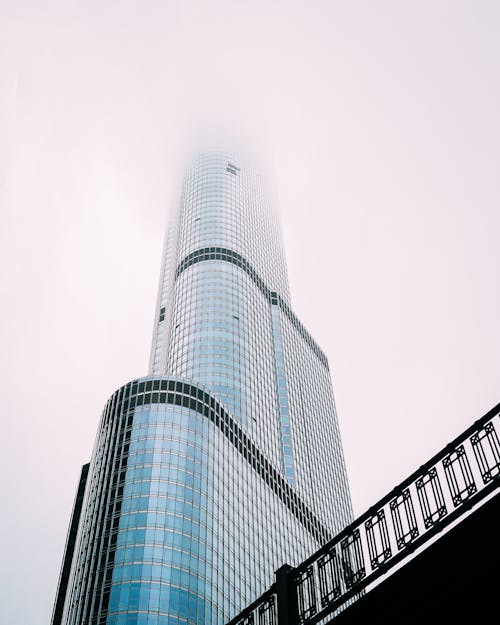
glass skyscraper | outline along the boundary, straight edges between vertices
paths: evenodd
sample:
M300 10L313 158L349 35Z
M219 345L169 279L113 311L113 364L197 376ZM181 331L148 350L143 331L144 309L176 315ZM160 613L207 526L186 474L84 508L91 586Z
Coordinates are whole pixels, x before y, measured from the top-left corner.
M163 259L148 375L120 387L105 404L91 461L83 469L70 527L53 616L53 625L222 625L271 585L276 570L284 563L297 564L353 519L327 358L292 310L280 227L276 214L266 198L263 179L251 161L240 153L220 151L201 152L186 172L179 204L169 227Z

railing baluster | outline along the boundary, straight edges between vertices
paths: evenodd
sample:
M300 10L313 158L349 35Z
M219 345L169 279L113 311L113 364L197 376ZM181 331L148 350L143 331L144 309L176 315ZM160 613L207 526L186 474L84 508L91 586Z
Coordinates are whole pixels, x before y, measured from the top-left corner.
M300 572L296 579L296 583L298 602L299 622L304 623L317 612L316 605L316 596L315 579L313 573L313 566L309 566L304 570Z
M275 598L273 594L269 599L258 607L258 625L276 625L277 621L276 615Z
M382 508L373 516L365 522L371 566L373 570L379 568L385 561L391 557L392 553L390 546L388 531L385 517L385 513Z
M416 487L425 528L428 529L434 526L447 512L439 479L436 468L432 466L426 473L416 480Z
M362 549L360 535L360 531L357 527L352 533L342 540L341 544L342 556L342 565L344 573L344 579L347 588L350 589L365 577L366 571Z
M393 499L389 504L394 527L397 547L400 550L417 538L419 534L412 500L409 489L405 489L401 494ZM404 511L404 518L401 517L401 507Z
M340 596L342 592L341 583L341 572L340 559L337 550L338 545L334 545L328 552L319 558L318 563L318 568L320 584L320 596L321 604L323 608L329 605Z
M464 446L460 445L451 453L444 458L442 462L454 506L457 507L473 495L477 490L472 474L465 450ZM454 470L457 465L460 472Z
M496 432L492 423L487 423L484 427L471 437L471 442L479 467L483 481L486 484L499 474L500 468L500 446L497 432Z

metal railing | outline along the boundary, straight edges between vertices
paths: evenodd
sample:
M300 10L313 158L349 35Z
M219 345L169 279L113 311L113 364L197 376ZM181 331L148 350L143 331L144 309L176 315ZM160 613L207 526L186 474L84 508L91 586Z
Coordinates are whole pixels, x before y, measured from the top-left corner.
M227 625L313 625L330 615L346 602L355 597L369 585L388 572L449 525L457 520L500 486L500 446L498 434L500 418L500 403L469 428L309 558L295 568L285 565L276 572L276 580L267 592L230 621Z

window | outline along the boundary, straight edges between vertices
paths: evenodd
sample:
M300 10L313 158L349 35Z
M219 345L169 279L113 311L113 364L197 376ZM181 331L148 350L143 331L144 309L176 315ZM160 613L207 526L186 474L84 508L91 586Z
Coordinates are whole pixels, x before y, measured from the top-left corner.
M237 175L237 171L238 173L240 170L240 168L235 165L228 163L226 169L226 171L233 174L233 175Z

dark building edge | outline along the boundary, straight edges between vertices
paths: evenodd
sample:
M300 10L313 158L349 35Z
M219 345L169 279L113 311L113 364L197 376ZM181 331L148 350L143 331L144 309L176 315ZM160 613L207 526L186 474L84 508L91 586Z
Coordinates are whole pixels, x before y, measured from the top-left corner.
M328 359L324 353L292 310L279 294L271 290L264 282L249 262L243 256L236 252L227 248L219 247L208 247L195 250L186 256L178 265L175 274L175 280L186 269L192 265L201 262L209 260L219 260L230 263L240 268L247 273L266 298L271 304L279 306L291 322L302 338L308 345L325 368L329 371ZM160 318L164 313L164 308L160 312Z
M51 621L51 625L60 625L62 621L63 612L68 584L74 552L84 496L89 470L90 462L82 466L81 472L76 495L73 507L69 529L66 542L62 566L58 584L52 617Z
M221 432L252 467L316 541L321 544L327 542L332 537L330 532L280 473L271 463L265 455L217 400L202 387L181 379L152 375L134 380L119 388L106 403L105 412L101 428L105 427L113 413L108 409L116 403L116 414L131 415L136 406L152 404L166 404L182 406L189 408L208 418Z

